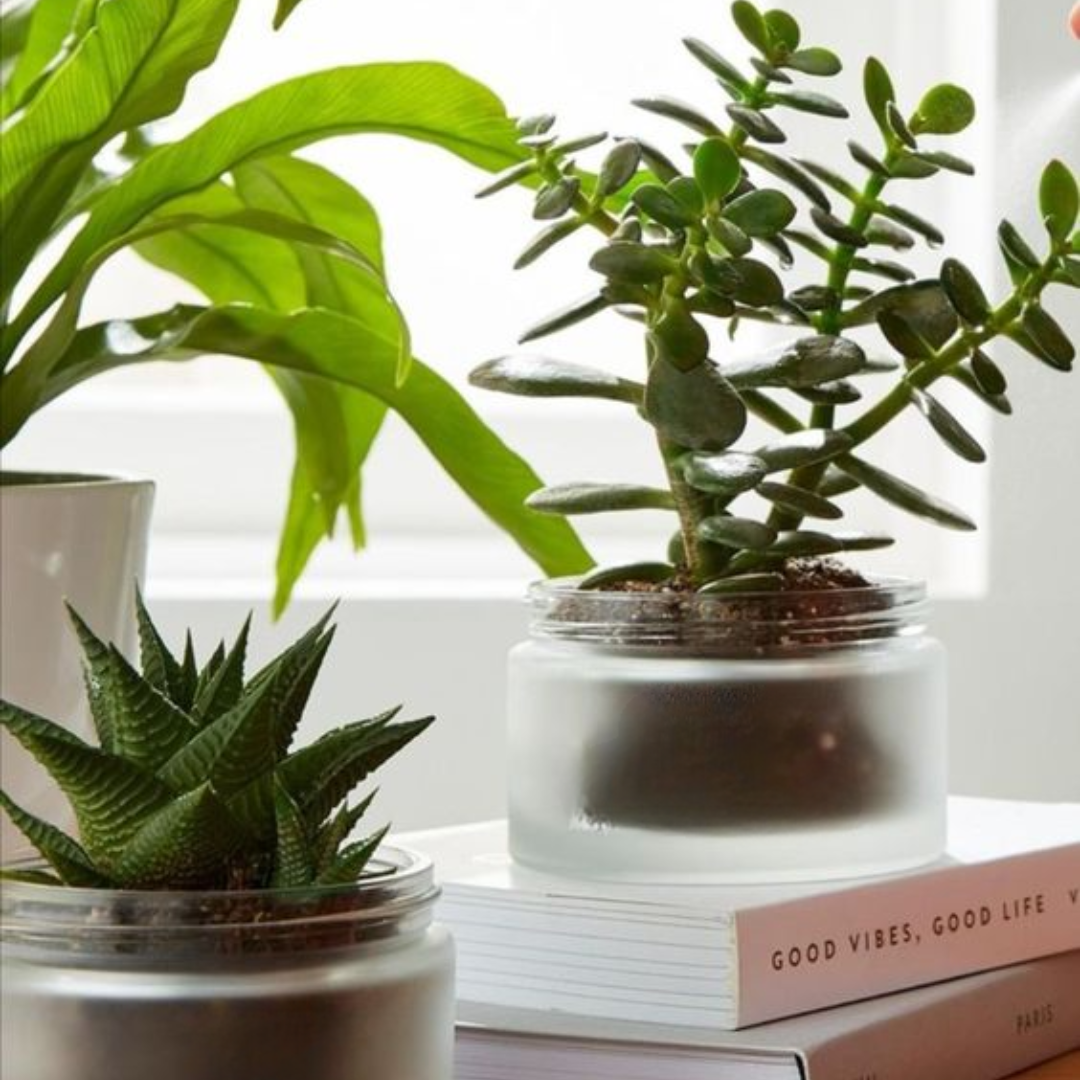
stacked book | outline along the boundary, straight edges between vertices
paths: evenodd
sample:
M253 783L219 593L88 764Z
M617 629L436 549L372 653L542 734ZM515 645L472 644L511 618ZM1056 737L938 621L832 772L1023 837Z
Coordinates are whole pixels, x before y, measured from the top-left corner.
M951 801L947 857L925 869L880 878L790 886L621 886L552 877L515 866L506 854L505 824L497 822L417 833L406 841L435 857L444 891L438 914L457 940L459 1015L455 1080L976 1080L991 1080L1080 1046L1080 806L955 799Z

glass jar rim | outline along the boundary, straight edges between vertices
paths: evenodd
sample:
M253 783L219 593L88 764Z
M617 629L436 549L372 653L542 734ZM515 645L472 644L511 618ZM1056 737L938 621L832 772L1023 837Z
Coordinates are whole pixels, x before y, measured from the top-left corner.
M77 887L8 879L0 882L0 940L6 948L53 951L91 956L122 954L195 956L228 953L283 953L352 945L405 934L429 926L438 890L430 857L406 849L383 846L371 861L375 873L354 883L243 890L137 890ZM8 870L29 869L42 864L26 861L9 865Z
M849 647L888 638L914 636L924 632L929 606L925 582L900 577L869 576L867 585L831 589L705 594L695 592L580 590L580 576L534 581L527 594L533 612L529 628L534 637L547 640L584 642L619 648L649 648L671 646L721 655L784 655Z

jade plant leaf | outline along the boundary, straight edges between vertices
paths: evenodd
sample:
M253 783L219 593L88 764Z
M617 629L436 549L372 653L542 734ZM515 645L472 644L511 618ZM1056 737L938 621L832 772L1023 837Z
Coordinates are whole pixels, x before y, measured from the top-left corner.
M540 489L529 497L526 504L539 512L563 515L577 515L626 510L674 510L674 500L669 490L630 484L570 483Z
M660 357L651 366L644 399L644 415L663 438L678 446L694 450L719 451L727 449L741 435L746 423L746 409L737 393L712 362L706 361L684 372Z

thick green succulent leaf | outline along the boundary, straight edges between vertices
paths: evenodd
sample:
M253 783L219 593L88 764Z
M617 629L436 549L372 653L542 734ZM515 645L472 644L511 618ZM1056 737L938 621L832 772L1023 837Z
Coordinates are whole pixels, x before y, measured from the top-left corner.
M224 887L225 883L223 871L231 854L240 848L244 837L209 782L175 798L150 815L125 845L113 871L113 876L119 887L133 889Z
M36 319L67 287L77 272L98 249L137 224L147 214L180 195L200 189L237 166L331 136L355 132L395 133L441 147L483 168L497 170L521 160L524 152L517 144L517 134L499 99L484 87L447 66L435 63L367 64L334 69L285 81L221 112L189 135L152 151L99 199L85 224L19 316L26 321Z
M136 612L142 672L144 677L163 694L174 701L179 689L181 675L180 664L167 647L148 612L141 590L136 588ZM102 742L103 747L108 747Z
M287 316L253 307L230 305L212 309L180 306L167 313L142 319L101 324L79 332L62 369L63 381L71 385L101 371L152 359L184 360L206 353L239 356L295 371L331 378L368 392L395 410L408 422L465 493L551 575L580 572L592 563L577 537L565 523L538 515L522 507L526 496L541 485L538 476L488 428L456 390L418 360L404 386L396 383L396 342L374 332L368 325L339 313L322 310L301 311ZM67 387L58 380L57 393Z
M836 54L827 49L819 47L812 47L797 50L789 55L785 61L785 65L804 74L820 77L830 77L840 73L842 69L842 62Z
M108 645L99 638L73 608L66 604L69 619L77 635L83 655L83 671L88 703L98 742L102 749L110 751L114 748L113 723L113 713L115 705L115 694L112 686L113 674Z
M983 402L1001 415L1011 415L1013 410L1011 403L1005 393L992 393L987 391L976 374L974 362L957 364L949 370L948 375L978 397Z
M666 581L673 577L676 571L675 566L669 563L653 562L649 561L595 569L583 577L578 584L578 588L585 591L602 590L616 584L629 581L652 582L658 583Z
M233 794L260 776L271 771L275 763L274 735L277 718L273 708L274 680L267 680L246 690L240 701L226 713L208 725L160 766L158 775L174 792L188 792L211 780L217 791L226 796Z
M719 127L709 118L692 106L672 97L657 97L659 98L635 99L632 104L643 110L679 122L697 133L706 137L719 136L723 134Z
M931 280L900 285L876 294L860 304L847 314L845 321L848 326L856 326L880 319L882 313L887 312L901 319L934 349L939 349L950 341L960 327L956 312L939 282Z
M791 200L780 191L765 188L751 191L729 202L723 210L724 216L749 236L754 238L771 237L785 229L795 217L796 209Z
M274 856L274 867L270 883L272 888L294 888L310 884L314 877L311 850L311 838L306 827L299 807L281 782L274 780L273 790L276 830L276 848Z
M172 113L181 102L189 79L214 60L235 13L238 0L141 0L137 5L118 0L104 0L95 7L93 26L82 36L66 61L54 70L25 107L13 116L4 134L4 168L0 186L0 228L5 268L0 284L0 298L6 299L98 150L118 134Z
M707 44L695 38L684 38L683 44L695 59L720 79L724 84L739 90L744 90L749 87L750 81L736 66L728 61Z
M986 459L986 453L980 444L951 412L938 400L927 392L920 390L913 390L912 397L915 405L948 448L965 460L975 463L983 463Z
M378 791L374 791L353 806L343 804L318 832L311 848L315 877L326 872L332 864L341 846L359 823L375 798Z
M710 344L707 332L683 302L672 302L648 334L648 340L655 357L661 358L681 371L688 371L699 366L707 360Z
M722 367L723 374L734 386L798 388L810 387L833 381L860 372L866 364L866 357L861 347L849 339L831 335L817 335L798 339L775 349L740 360L731 361Z
M698 537L707 542L741 550L763 550L769 548L776 539L776 531L768 525L746 518L718 515L704 518L698 525Z
M67 797L75 813L83 845L98 867L110 876L126 846L148 816L170 802L174 795L165 784L139 767L84 743L64 728L6 702L0 702L0 722L49 773Z
M480 365L469 374L469 382L473 385L488 390L533 397L589 397L639 404L644 390L641 384L611 375L601 370L540 356L516 355L496 358Z
M77 842L55 826L35 816L16 804L4 791L0 789L0 806L9 817L13 823L34 846L56 872L65 885L77 887L104 887L113 884L97 870L89 856Z
M553 313L531 327L519 337L519 343L524 344L560 331L587 319L611 306L612 301L604 292L591 294Z
M1058 243L1065 242L1080 216L1080 188L1071 169L1060 160L1053 160L1046 167L1041 177L1039 195L1040 210L1051 238Z
M300 639L301 649L295 652L291 649L284 654L282 666L276 668L272 679L273 685L271 707L276 719L274 730L275 745L278 753L284 753L291 744L298 728L323 662L334 637L335 629L331 628L309 642L309 634Z
M785 91L778 90L770 92L769 99L772 103L800 111L832 118L847 118L850 114L844 105L830 96L814 92L798 90Z
M781 508L793 511L801 515L829 520L835 520L843 517L843 510L833 502L817 493L798 486L776 482L766 481L756 487L757 494Z
M613 281L631 284L651 284L661 280L668 274L678 270L678 263L666 252L656 247L628 241L615 241L596 251L589 262L590 268Z
M349 883L359 878L389 831L389 826L385 826L366 839L348 846L339 853L330 866L317 877L316 883L320 885L333 885Z
M761 110L739 104L733 103L726 106L726 111L731 120L749 137L761 143L770 144L778 144L786 141L786 135L780 127Z
M951 84L940 84L930 89L922 99L911 122L911 128L914 134L956 134L968 127L975 118L975 104L970 94L962 88Z
M978 281L970 270L957 259L945 259L940 272L940 279L945 292L960 318L970 325L980 326L991 316L992 308Z
M827 211L831 210L831 204L824 190L796 163L775 155L759 147L747 145L741 148L740 152L743 158L796 188L814 204Z
M742 175L742 167L737 153L728 141L721 137L713 137L705 140L698 145L693 154L693 168L694 176L707 201L715 204L726 198L737 187Z
M768 307L783 301L783 286L774 270L760 261L748 258L734 258L726 259L709 256L695 261L694 268L707 288L736 301L752 307Z
M193 639L189 629L185 636L184 648L180 664L180 674L179 683L174 701L184 712L189 714L193 706L199 682L199 666L196 658Z
M668 490L632 484L609 484L585 482L576 482L542 488L528 497L527 506L542 513L565 515L581 515L613 511L636 510L670 510L675 508L674 498Z
M390 724L388 718L360 721L329 732L311 744L293 753L278 767L277 775L300 808L308 828L317 829L345 797L371 773L430 726L432 717Z
M792 530L780 533L770 550L770 554L787 558L828 556L844 550L843 542L835 536L812 530Z
M644 415L666 441L692 450L723 451L739 438L746 425L746 409L737 393L711 361L706 361L687 371L682 371L663 358L659 358L651 364L644 400Z
M772 48L772 35L765 19L755 6L747 0L735 0L731 9L732 18L743 37L764 56L769 56Z
M204 686L200 687L196 694L192 710L192 717L198 725L204 726L212 722L231 709L239 702L244 686L244 667L252 615L248 614L235 642Z
M711 494L733 496L756 487L767 475L767 465L757 456L736 451L714 453L694 453L683 456L681 463L684 480L696 490Z
M1007 392L1008 386L1006 377L1001 369L984 351L977 349L972 353L971 362L971 369L980 386L985 393L992 396L1002 395Z
M864 96L871 113L879 129L888 140L892 134L887 115L887 108L890 103L894 103L896 98L895 91L890 75L884 65L874 57L869 57L865 63L863 75Z
M839 430L813 428L783 435L755 451L755 455L765 463L768 472L787 470L834 459L849 449L852 444L850 436Z
M620 190L629 183L638 170L642 157L642 151L639 143L631 139L625 139L618 142L607 152L601 164L597 177L595 192L596 197L602 199Z
M782 587L784 578L779 573L762 572L760 573L747 573L721 577L706 582L697 591L701 596L723 596L727 595L777 591Z
M1038 303L1031 303L1024 309L1019 329L1010 331L1010 336L1019 343L1029 352L1056 370L1067 372L1071 370L1076 354L1076 349L1062 326Z
M976 527L974 522L965 514L938 497L928 494L896 476L851 455L847 455L835 462L838 467L880 498L899 508L948 528L963 531L973 531Z

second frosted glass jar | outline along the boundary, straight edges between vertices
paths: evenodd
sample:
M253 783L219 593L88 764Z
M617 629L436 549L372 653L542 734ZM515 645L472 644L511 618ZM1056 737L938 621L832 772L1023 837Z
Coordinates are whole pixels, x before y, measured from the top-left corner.
M900 869L933 860L944 848L946 708L943 647L924 633L925 593L921 584L889 580L863 588L705 598L694 594L579 592L572 582L546 582L533 587L532 639L511 651L509 712L510 844L515 861L547 872L620 881L777 881L850 876Z

